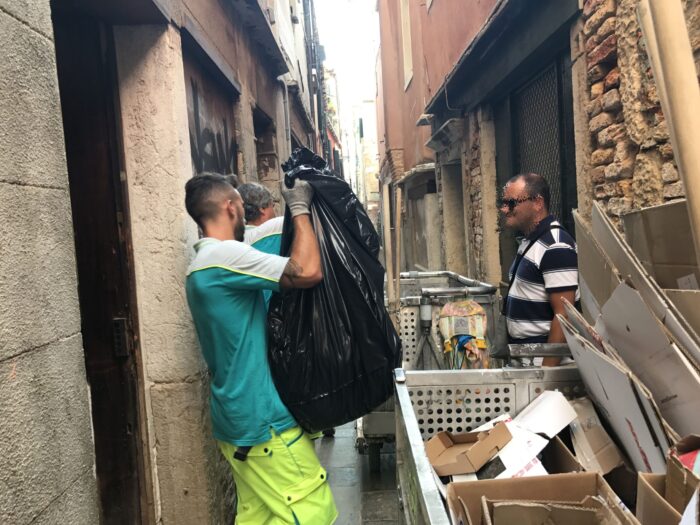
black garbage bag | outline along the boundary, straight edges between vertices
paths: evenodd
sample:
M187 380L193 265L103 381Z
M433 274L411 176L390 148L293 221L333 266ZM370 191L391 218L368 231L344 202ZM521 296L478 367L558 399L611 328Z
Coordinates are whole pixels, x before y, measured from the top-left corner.
M286 183L291 186L296 178L308 181L316 191L311 206L311 220L319 241L324 280L314 288L285 290L272 295L268 314L269 336L269 361L274 381L283 401L301 426L309 432L315 432L343 424L363 416L388 399L393 393L393 369L399 365L401 357L401 343L384 305L384 270L378 259L379 239L375 229L361 204L347 183L327 171L325 161L307 149L296 149L284 166ZM280 254L289 256L293 235L293 226L287 209Z

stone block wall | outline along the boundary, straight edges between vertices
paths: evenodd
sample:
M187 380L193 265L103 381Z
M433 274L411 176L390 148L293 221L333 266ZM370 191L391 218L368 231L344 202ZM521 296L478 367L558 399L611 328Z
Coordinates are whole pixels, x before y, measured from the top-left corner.
M591 148L589 176L593 190L593 198L603 204L608 214L619 224L619 215L637 209L684 197L684 189L677 170L666 121L663 114L636 11L638 0L585 0L582 12L587 71L587 87L590 100L587 109ZM697 58L700 51L700 1L688 0L684 2L690 37ZM587 96L580 92L573 96Z
M3 50L0 69L0 261L0 429L0 523L23 524L67 523L88 525L100 522L94 465L94 452L90 406L81 334L71 209L49 1L31 2L0 0L0 46Z
M139 320L139 336L143 367L141 371L148 422L149 460L154 481L155 521L165 523L231 523L234 501L230 498L231 476L221 465L222 458L211 435L208 401L208 374L198 346L183 286L187 268L198 235L197 228L184 209L184 186L192 173L188 134L187 105L180 33L173 27L141 25L115 28L115 40L126 173L131 217L134 268Z

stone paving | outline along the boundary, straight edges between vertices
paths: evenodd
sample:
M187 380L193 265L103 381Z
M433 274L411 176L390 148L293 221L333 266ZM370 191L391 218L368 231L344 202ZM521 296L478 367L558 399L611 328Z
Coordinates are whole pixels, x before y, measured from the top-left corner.
M379 473L369 473L368 456L359 454L355 447L356 432L353 422L336 429L335 438L324 437L317 440L316 447L320 460L328 472L329 480L340 515L335 525L394 525L398 523L399 510L396 486L395 455L394 446L384 445L381 456L381 468Z

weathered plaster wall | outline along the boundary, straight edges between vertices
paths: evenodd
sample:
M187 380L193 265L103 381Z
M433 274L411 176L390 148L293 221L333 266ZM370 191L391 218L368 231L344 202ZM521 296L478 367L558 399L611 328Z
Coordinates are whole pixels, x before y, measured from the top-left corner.
M428 97L432 97L442 85L445 79L466 49L484 25L498 0L481 0L465 4L464 0L434 0L428 9L425 1L419 2L419 8L426 12L421 35L423 49L427 59L424 64L426 71L426 85Z
M49 2L30 3L8 0L0 0L0 46L4 51L0 63L0 235L3 241L0 257L0 420L0 523L57 523L94 524L99 519L89 398L81 337L72 222Z
M403 150L404 146L403 113L403 96L397 96L404 93L403 76L399 63L401 59L400 50L400 16L397 2L379 2L378 6L380 22L380 44L381 92L378 96L378 111L384 113L377 118L383 124L379 130L378 141L380 145L380 170L382 176L394 180L403 176L404 169Z
M582 36L585 40L586 63L590 101L587 107L591 148L589 176L593 190L593 197L603 204L609 215L619 222L619 216L629 211L683 197L684 189L679 177L665 120L636 14L637 0L588 0L584 3ZM686 0L685 7L689 33L696 58L700 50L700 1Z
M424 3L420 0L408 0L411 30L411 47L413 70L413 75L412 79L407 87L390 95L402 99L399 115L401 119L403 130L403 156L404 170L408 171L418 165L434 161L435 153L424 145L430 137L430 127L426 126L417 127L416 122L423 111L429 100L425 52L423 45L422 34L427 15ZM396 63L387 65L399 68L400 78L404 79L403 68L403 50L400 44L402 38L399 38L399 59ZM399 24L399 36L402 30Z
M230 522L232 501L222 501L226 485L215 466L220 460L209 427L207 384L205 366L200 354L187 305L183 283L198 231L184 209L184 184L192 175L189 143L184 71L179 31L171 26L117 27L115 34L126 169L130 206L141 350L144 365L143 376L149 423L150 454L155 485L156 517L166 523L207 523Z

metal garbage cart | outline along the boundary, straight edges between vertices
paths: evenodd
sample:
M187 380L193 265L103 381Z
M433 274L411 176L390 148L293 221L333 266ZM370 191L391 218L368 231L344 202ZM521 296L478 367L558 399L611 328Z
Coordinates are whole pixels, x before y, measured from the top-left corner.
M424 447L424 441L439 431L467 432L504 413L514 416L545 390L559 390L568 398L586 395L577 367L573 365L553 368L519 368L443 371L396 371L395 391L396 405L396 465L400 507L400 523L415 524L449 525L450 520L437 486Z
M441 308L448 302L468 298L474 300L482 306L487 313L488 325L487 330L492 346L505 346L504 330L498 329L500 314L495 286L485 283L448 271L419 272L412 271L400 273L399 335L401 339L403 352L402 367L406 370L438 370L446 367L441 338L438 333L438 319ZM357 433L356 446L359 452L368 452L370 469L375 472L379 470L381 449L384 443L395 441L394 397L375 410L357 421Z

